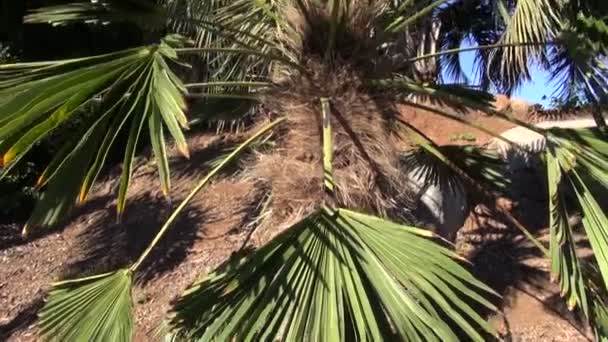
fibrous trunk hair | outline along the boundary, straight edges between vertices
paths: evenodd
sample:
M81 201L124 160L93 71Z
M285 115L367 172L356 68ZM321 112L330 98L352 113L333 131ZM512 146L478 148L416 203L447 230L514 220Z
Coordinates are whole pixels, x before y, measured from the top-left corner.
M330 14L325 6L306 1L306 14L296 6L285 9L288 26L279 37L286 51L302 68L298 70L289 67L273 72L276 87L262 98L263 107L278 115L287 117L279 132L275 148L257 154L248 161L246 176L270 189L271 201L262 223L265 240L315 211L329 199L323 185L321 98L329 98L333 136L333 167L335 190L330 201L334 205L384 217L403 223L411 223L412 196L408 191L406 174L401 169L399 146L390 128L393 118L370 92L364 81L374 71L377 47L372 33L383 1L358 1L350 2L350 7L341 16L341 25L329 55L327 42L330 31Z
M406 175L401 168L399 146L390 129L390 117L385 114L373 97L368 94L359 74L352 66L346 64L341 67L323 65L323 60L312 57L305 65L310 72L306 75L295 74L278 88L263 98L264 106L274 112L288 118L280 130L275 149L268 152L258 153L247 168L249 177L267 184L272 194L271 215L268 215L265 225L278 232L319 208L327 196L323 186L321 106L320 97L330 98L331 120L333 139L333 170L336 191L333 200L335 205L385 217L404 223L411 222L412 195L408 192Z

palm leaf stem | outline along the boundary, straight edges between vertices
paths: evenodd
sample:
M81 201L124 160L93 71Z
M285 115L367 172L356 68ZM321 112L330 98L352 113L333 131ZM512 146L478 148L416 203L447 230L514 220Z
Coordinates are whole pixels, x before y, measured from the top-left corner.
M333 195L334 193L333 166L332 168L333 156L333 144L332 140L331 115L330 103L328 98L321 98L322 117L323 129L323 158L324 180L325 189L329 194Z
M484 50L493 49L498 49L508 47L516 47L539 46L543 46L554 45L558 42L519 42L517 43L502 43L482 45L475 46L471 47L459 48L448 49L442 50L438 52L422 55L410 58L405 60L404 63L411 63L422 60L432 58L443 56L443 55L456 54L463 52Z
M490 114L502 119L526 128L545 137L547 134L545 130L521 120L505 112L492 109L489 109L487 106L474 101L431 86L424 85L407 79L403 77L397 79L379 80L371 80L370 84L388 85L396 87L400 87L409 91L441 99L458 104Z
M218 53L251 55L260 57L284 63L297 69L304 72L306 71L301 65L281 56L278 56L273 54L255 50L247 49L221 48L177 48L179 49L174 49L176 53L181 54L196 54L213 52Z
M181 212L201 189L222 169L251 144L279 124L285 120L285 116L281 118L277 119L264 127L240 145L225 158L198 183L188 195L172 213L150 244L137 260L128 270L135 272L163 236Z
M224 82L211 82L195 83L185 84L184 86L187 88L205 88L219 86L226 86L233 87L231 86L254 87L266 87L274 85L269 82L257 82L251 81L253 82L231 81L226 81Z
M426 7L416 11L413 15L404 19L403 17L399 17L388 26L387 31L395 33L402 30L410 25L414 23L421 18L426 16L430 14L436 8L444 3L445 3L449 0L437 0L427 6Z
M199 19L185 18L187 19L179 19L179 21L190 23L201 26L205 29L216 33L220 36L224 38L232 41L238 44L243 44L237 37L238 35L242 35L253 40L266 44L266 45L277 49L280 47L273 42L251 33L214 22L207 21ZM224 33L224 31L232 33L230 35Z

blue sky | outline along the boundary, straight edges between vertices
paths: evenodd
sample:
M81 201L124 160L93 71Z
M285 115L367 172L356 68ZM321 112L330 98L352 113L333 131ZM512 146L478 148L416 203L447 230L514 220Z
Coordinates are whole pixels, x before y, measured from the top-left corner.
M542 70L538 70L536 67L532 67L531 73L532 79L531 81L526 83L513 94L513 97L521 98L534 103L540 103L544 106L549 106L551 95L555 89L555 85L550 83L549 80L548 73ZM474 50L460 53L460 61L463 69L469 78L473 81L473 63L475 54ZM544 95L548 96L545 100L541 99Z

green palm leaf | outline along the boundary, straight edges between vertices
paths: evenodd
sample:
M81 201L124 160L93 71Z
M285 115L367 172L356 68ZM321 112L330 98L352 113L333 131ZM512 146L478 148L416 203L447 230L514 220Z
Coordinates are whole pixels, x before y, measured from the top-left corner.
M471 308L470 303L477 303L492 309L493 305L478 294L478 290L492 292L453 260L454 253L427 239L432 234L427 231L399 225L374 217L342 209L335 211L324 209L297 224L249 257L227 265L193 285L178 302L172 322L177 330L175 334L186 339L199 340L270 340L277 339L339 341L353 337L358 340L376 340L396 335L405 340L444 341L457 341L458 337L446 322L445 317L456 322L472 340L483 341L480 331L492 331L487 323Z
M105 23L114 21L125 21L136 22L145 28L154 29L162 28L166 21L166 14L162 7L155 5L152 1L138 0L104 0L97 1L74 3L59 5L46 6L35 9L32 13L26 16L24 21L27 23L49 23L55 25L65 25L78 22L101 23Z
M575 253L576 247L572 236L573 232L567 221L568 212L562 196L564 189L573 189L583 215L583 226L592 248L597 262L600 276L600 289L605 289L608 282L608 235L605 230L608 225L608 219L600 203L604 202L608 191L608 143L598 133L587 129L579 130L551 129L548 134L546 155L549 186L550 216L551 229L550 242L550 252L552 267L552 276L558 279L562 294L568 297L569 307L580 305L586 316L597 321L598 308L601 302L592 302L594 314L590 313L588 301L589 293L588 282L589 276Z
M560 288L562 295L566 295L568 300L568 306L572 308L579 304L584 312L588 316L587 297L586 289L579 261L575 253L576 247L573 237L573 232L567 217L568 212L559 190L562 178L562 171L555 149L549 146L546 153L549 198L550 228L550 248L551 270L552 278L559 281Z
M575 97L580 97L592 104L598 105L603 102L608 89L608 67L605 62L605 58L608 51L608 26L605 21L608 14L608 7L598 8L588 8L585 12L584 6L592 3L583 4L580 8L573 4L569 4L576 9L570 11L577 14L571 16L564 21L558 38L561 44L553 46L549 49L549 61L552 81L556 81L559 87L555 92L562 100L567 101ZM601 114L602 109L598 108L592 113L597 124L601 129L606 130L606 123Z
M131 312L132 306L131 290L132 280L132 274L130 270L123 269L111 273L57 283L53 285L44 307L41 309L39 323L42 337L46 340L65 341L130 341L132 336L133 324Z
M124 210L131 173L131 167L144 122L149 122L150 134L161 177L163 191L168 194L170 185L167 158L164 148L164 126L176 142L179 150L187 157L188 151L183 131L188 125L184 112L186 105L182 95L187 91L168 65L167 61L177 61L176 51L168 44L179 44L182 40L169 35L166 40L157 45L132 49L100 56L52 62L8 64L0 66L0 96L10 96L10 100L0 105L0 152L6 173L38 142L69 121L78 120L86 105L101 97L101 103L97 114L84 119L81 133L73 135L42 174L38 185L48 187L23 231L27 234L32 226L46 226L54 224L72 208L78 198L84 201L104 165L108 153L119 135L128 125L128 142L125 150L123 174L119 191L119 215Z
M498 68L501 81L507 91L511 90L519 85L522 81L530 78L529 64L533 61L542 61L545 45L541 44L550 41L559 30L561 1L547 0L518 0L514 8L512 15L508 18L507 25L500 42L507 44L528 44L527 46L509 47L497 51L493 56L490 68Z
M463 171L471 178L480 183L487 185L493 190L501 192L505 192L510 184L509 179L504 177L506 170L506 163L497 154L492 151L470 145L461 146L457 145L447 145L443 146L435 146L440 154L448 158L450 162ZM459 183L466 184L468 180L463 178L448 165L438 156L434 154L423 146L408 151L403 157L403 162L407 167L407 169L414 169L418 170L415 176L427 179L430 184L438 184L445 185L447 189L451 189Z
M278 10L279 0L259 1L239 0L231 1L221 0L201 1L185 0L181 1L161 0L167 9L169 24L176 32L193 37L194 43L197 47L211 47L256 50L267 54L278 47L271 39L280 17ZM250 80L253 73L260 77L266 76L269 68L268 60L237 54L227 54L207 52L191 57L191 61L194 66L200 65L190 77L195 81L236 80Z
M131 296L132 276L145 259L171 226L175 219L198 192L220 171L240 156L242 152L256 143L285 119L277 119L263 128L232 151L201 180L175 210L140 257L129 268L86 278L65 281L54 284L47 301L40 314L40 325L43 337L50 340L73 341L130 341L132 334L132 300Z
M390 78L370 80L369 84L375 88L395 91L399 91L401 94L423 100L419 102L427 101L434 104L435 103L450 107L462 112L466 109L471 109L488 110L492 108L492 103L495 99L493 95L485 91L459 84L444 84L436 85L422 84L402 75L396 75Z
M593 316L592 318L594 333L597 339L597 341L604 342L608 341L608 307L606 303L605 297L595 293L595 297L592 302L593 306Z

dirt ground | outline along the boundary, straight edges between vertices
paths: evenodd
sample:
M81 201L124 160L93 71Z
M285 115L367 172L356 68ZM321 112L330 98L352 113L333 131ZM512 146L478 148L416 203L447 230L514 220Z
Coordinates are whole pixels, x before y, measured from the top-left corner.
M559 291L556 285L549 282L549 262L539 254L534 246L519 236L502 239L487 245L474 261L476 275L497 291L504 297L498 301L501 308L501 312L491 315L490 321L503 341L511 341L515 342L532 341L572 342L592 341L592 333L584 326L582 317L574 312L570 312L559 295Z
M116 172L112 172L101 181L87 203L76 210L66 224L41 232L24 242L19 238L20 222L0 227L0 340L15 341L37 341L36 314L42 305L45 292L52 281L110 270L128 264L142 252L174 207L188 192L204 172L203 163L222 146L223 136L199 134L189 139L192 157L188 162L173 153L171 164L173 179L172 202L167 201L160 192L155 166L144 157L136 165L126 213L122 222L116 222L115 209ZM154 252L138 276L135 294L136 341L152 341L151 334L171 307L171 303L192 282L230 257L232 253L254 243L255 235L244 223L258 210L259 199L251 182L220 177L197 195L188 208ZM590 337L580 322L580 318L566 310L555 287L548 282L547 263L513 230L508 228L479 250L473 261L473 271L501 294L503 299L495 299L502 311L488 315L502 338L506 341L586 341ZM428 113L403 109L404 118L442 144L453 143L486 143L490 138L483 133ZM544 212L546 204L543 196L531 197L528 185L522 185L523 192L512 196L519 196L515 215L531 212L536 216L522 218L525 224L541 234L546 225ZM489 129L503 131L513 126L480 113L470 113L469 118ZM527 110L515 111L522 119L527 118Z

